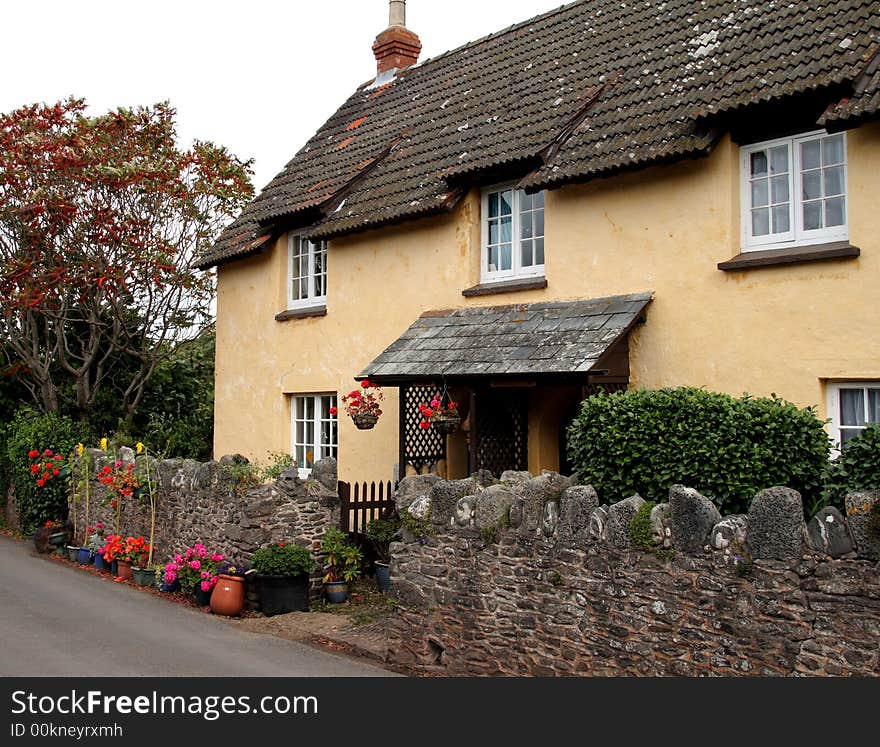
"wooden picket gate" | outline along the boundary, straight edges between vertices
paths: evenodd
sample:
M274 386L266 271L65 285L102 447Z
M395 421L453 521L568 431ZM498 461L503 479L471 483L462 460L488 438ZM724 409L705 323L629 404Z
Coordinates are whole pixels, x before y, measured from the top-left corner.
M338 482L338 494L340 498L340 527L342 531L354 534L363 534L366 526L371 520L385 516L392 512L395 506L394 493L394 484L391 480L383 482Z

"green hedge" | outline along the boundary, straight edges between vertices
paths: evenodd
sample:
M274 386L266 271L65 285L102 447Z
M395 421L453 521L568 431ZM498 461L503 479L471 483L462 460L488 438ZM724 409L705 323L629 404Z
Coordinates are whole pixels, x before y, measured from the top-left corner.
M865 429L862 433L845 444L839 457L830 463L827 471L823 496L827 503L832 503L842 509L845 495L850 491L880 489L880 425L874 425Z
M568 432L568 448L577 473L583 481L594 486L604 501L616 502L637 492L646 499L665 500L671 485L678 483L693 487L714 500L727 513L745 512L756 492L772 485L784 485L800 491L807 502L819 497L830 444L823 425L811 408L801 409L778 398L738 398L693 388L635 390L587 398Z
M69 484L68 479L57 479L40 488L36 484L34 476L30 472L29 452L33 449L41 451L49 449L66 456L70 455L77 442L86 440L85 427L57 414L42 414L31 408L19 409L4 431L5 465L19 505L19 518L22 531L29 533L49 519L65 519L67 515L67 500Z

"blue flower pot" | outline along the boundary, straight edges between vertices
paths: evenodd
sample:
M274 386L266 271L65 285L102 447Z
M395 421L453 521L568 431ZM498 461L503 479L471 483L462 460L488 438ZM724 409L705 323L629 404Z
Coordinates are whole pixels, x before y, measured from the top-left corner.
M91 563L91 551L87 548L80 547L78 552L77 561L80 565L86 565Z
M164 581L161 582L160 591L167 593L173 593L178 591L180 587L179 580L176 580L170 584L169 584Z
M94 562L95 568L99 571L104 571L106 565L102 555L99 553L94 554Z
M117 577L118 575L118 561L114 560L110 562L110 572L112 576Z
M348 587L346 582L327 582L325 585L325 592L329 602L332 604L340 604L346 601L348 594Z
M390 590L390 570L389 565L376 562L375 565L375 575L378 590L381 594Z

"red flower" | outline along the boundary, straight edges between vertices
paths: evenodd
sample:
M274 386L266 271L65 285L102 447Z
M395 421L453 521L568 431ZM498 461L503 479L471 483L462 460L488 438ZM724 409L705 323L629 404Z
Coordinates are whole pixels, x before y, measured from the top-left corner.
M40 453L36 450L32 450L28 452L28 457L32 459L35 458L39 457Z
M51 456L53 452L49 449L45 449L43 453L46 455L47 455Z
M59 476L60 472L60 470L56 468L56 469L53 470L53 475L55 476Z
M371 382L365 379L366 380L361 381L361 387L365 389L368 388L372 386Z
M334 406L329 408L329 414L334 417L338 415L338 411L337 407Z
M39 470L39 466L38 464L35 464L31 465L30 470L33 474L37 474Z
M283 548L285 545L286 544L282 541L281 540L278 544L278 547Z
M424 420L419 423L421 429L426 429L430 428L430 424L428 421Z
M39 487L43 487L45 484L45 480L42 478L41 478L37 480L37 484Z

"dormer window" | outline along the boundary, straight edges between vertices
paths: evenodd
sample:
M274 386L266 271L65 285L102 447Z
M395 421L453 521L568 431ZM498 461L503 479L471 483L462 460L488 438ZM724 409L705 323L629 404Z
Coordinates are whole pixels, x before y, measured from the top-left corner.
M805 135L763 142L741 148L742 220L743 251L820 244L848 240L847 202L846 136L842 133L830 135L820 131Z
M544 191L531 195L510 185L484 189L482 196L482 237L481 282L490 282L522 277L544 276Z
M327 293L327 245L325 241L314 242L302 236L289 235L289 271L288 294L288 309L294 309L325 305Z

